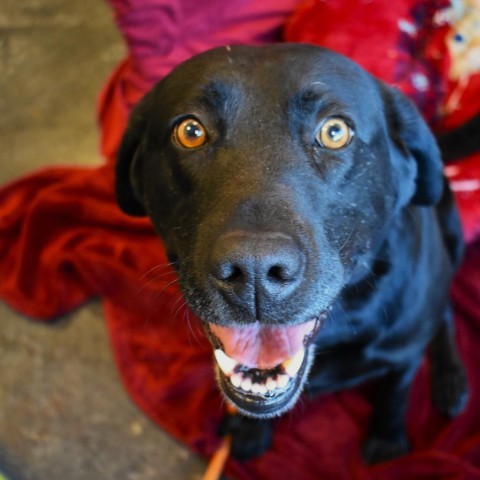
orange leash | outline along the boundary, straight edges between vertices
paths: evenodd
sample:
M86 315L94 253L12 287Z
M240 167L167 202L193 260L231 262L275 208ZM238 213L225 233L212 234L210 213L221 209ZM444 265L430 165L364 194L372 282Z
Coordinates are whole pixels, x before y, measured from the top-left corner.
M230 434L224 437L220 446L211 458L206 471L203 477L203 480L219 480L222 473L230 452L231 444L231 439Z
M219 447L213 455L210 460L206 471L203 477L203 480L219 480L223 471L226 462L228 458L230 453L231 445L232 440L230 435L226 435L223 439ZM236 413L236 409L232 405L227 405L228 414L232 415Z

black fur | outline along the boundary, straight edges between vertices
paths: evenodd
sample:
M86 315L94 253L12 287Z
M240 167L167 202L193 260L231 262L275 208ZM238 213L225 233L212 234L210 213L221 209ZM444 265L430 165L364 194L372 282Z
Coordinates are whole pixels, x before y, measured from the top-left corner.
M431 345L434 402L448 415L457 415L465 405L467 388L464 372L452 339L451 311L448 296L451 279L459 263L462 250L461 231L435 140L413 104L398 92L375 79L344 57L314 46L285 44L260 48L238 47L216 49L189 60L160 82L135 108L118 156L117 191L120 206L129 214L149 214L172 259L177 263L180 284L188 304L203 321L221 325L242 325L257 321L272 325L296 325L328 311L328 316L315 341L317 353L310 372L305 368L299 389L308 375L308 391L312 394L347 388L372 379L381 379L364 454L368 461L380 461L403 453L409 448L403 423L409 388L425 350ZM270 439L268 420L255 425L241 419L230 422L234 436L234 453L239 457L260 454ZM322 121L331 115L344 119L355 134L350 144L339 150L328 150L315 140ZM201 147L186 150L174 141L172 131L181 119L192 116L200 121L207 131L208 141ZM260 405L253 406L250 415L259 418L272 416Z
M449 131L441 132L437 133L437 141L441 149L443 158L445 162L461 159L478 151L480 147L480 115L476 115L468 120L467 122L460 127Z

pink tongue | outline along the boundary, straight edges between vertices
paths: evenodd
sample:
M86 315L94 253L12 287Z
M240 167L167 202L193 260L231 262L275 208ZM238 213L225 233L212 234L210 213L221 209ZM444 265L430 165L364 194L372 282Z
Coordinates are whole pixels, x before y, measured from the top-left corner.
M276 366L299 351L304 347L304 338L313 331L315 324L315 319L298 325L277 327L267 326L257 323L242 327L224 327L210 323L209 327L214 336L220 340L226 354L241 364L251 368L268 369Z

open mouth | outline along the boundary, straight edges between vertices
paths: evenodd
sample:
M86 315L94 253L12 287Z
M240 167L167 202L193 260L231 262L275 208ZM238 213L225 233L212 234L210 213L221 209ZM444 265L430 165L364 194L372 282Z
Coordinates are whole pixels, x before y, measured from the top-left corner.
M270 326L257 323L245 326L226 327L209 323L208 328L213 345L219 383L222 391L229 402L233 404L241 414L257 418L268 418L280 415L293 407L301 392L313 359L313 342L326 315L325 313L309 321L294 326Z

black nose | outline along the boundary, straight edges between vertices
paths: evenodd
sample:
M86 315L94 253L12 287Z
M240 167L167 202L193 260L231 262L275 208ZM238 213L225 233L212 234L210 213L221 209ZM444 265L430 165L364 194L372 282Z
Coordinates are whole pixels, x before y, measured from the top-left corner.
M258 319L267 313L273 302L280 302L290 296L302 281L304 267L304 257L296 243L288 236L281 233L270 232L266 233L242 233L228 234L219 238L213 250L211 258L211 272L217 287L228 300L247 309L251 315Z

